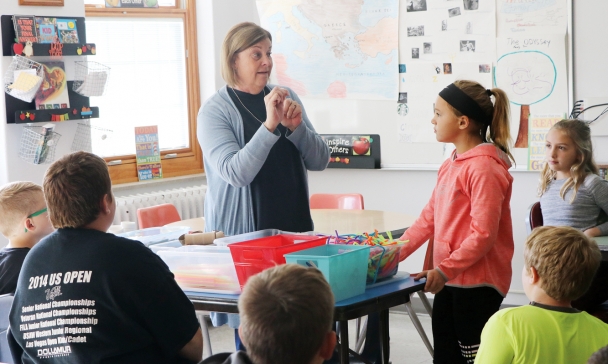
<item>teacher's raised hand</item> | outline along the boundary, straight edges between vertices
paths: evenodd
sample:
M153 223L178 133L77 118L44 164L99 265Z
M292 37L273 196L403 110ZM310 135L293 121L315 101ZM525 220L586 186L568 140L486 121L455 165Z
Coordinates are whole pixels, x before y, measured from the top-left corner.
M299 126L302 121L302 108L295 100L287 98L284 101L283 105L284 115L283 119L281 123L292 132Z
M274 87L269 94L264 97L265 104L267 116L266 120L264 124L269 131L274 132L277 126L283 122L284 116L285 111L284 111L286 99L289 92L285 89L280 87Z

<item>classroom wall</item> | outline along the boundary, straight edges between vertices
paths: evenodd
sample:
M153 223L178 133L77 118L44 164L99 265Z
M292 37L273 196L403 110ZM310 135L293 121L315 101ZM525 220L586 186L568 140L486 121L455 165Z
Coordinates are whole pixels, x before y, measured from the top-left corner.
M601 0L588 0L586 1L576 1L574 5L573 27L574 72L574 92L575 100L586 98L598 98L603 103L608 103L608 74L605 70L605 66L608 60L608 38L602 35L608 31L608 24L605 19L608 12L608 2ZM608 164L608 135L593 138L594 150L597 163ZM602 130L608 130L608 114L599 119L596 123L602 123Z
M19 144L23 126L15 124L6 124L5 98L3 94L0 98L0 185L13 181L26 180L41 184L43 177L48 165L35 165L23 162L18 157ZM4 1L2 3L2 14L32 14L36 15L84 17L84 0L64 0L64 7L50 6L20 6L17 1ZM59 157L70 152L70 148L76 129L76 123L65 122L56 124L55 131L62 135L54 156ZM11 62L12 58L3 56L0 65L0 75L4 75ZM69 65L73 63L75 57L65 57L66 67L69 76L71 69ZM0 234L0 247L7 245L6 239ZM44 57L38 58L43 61Z
M430 197L436 178L436 170L357 170L329 169L322 172L309 172L310 192L359 192L364 195L366 208L402 212L417 216ZM601 71L608 60L608 40L597 35L608 32L608 27L603 14L608 14L608 3L601 0L578 1L574 6L574 86L575 98L608 96L608 73ZM242 21L259 22L254 0L198 0L197 5L200 73L201 77L201 93L203 101L224 84L219 73L218 55L223 37L231 26ZM522 291L520 276L523 261L521 248L526 235L524 221L527 207L536 199L537 174L530 172L514 172L513 197L511 203L516 248L513 263L513 278L512 289L505 302L509 304L523 304L527 303ZM18 149L21 126L5 124L4 96L0 98L0 184L21 179L25 179L40 183L47 167L21 163L14 151ZM25 7L16 5L17 1L2 1L2 14L68 15L84 16L83 0L65 0L65 7ZM72 123L57 124L57 130L64 139L56 155L58 157L68 152L75 129ZM402 269L412 272L419 270L422 266L425 250L424 246L402 265ZM608 165L608 137L594 138L597 160ZM4 70L10 61L2 59L0 75L4 75ZM183 181L183 186L199 183L191 179ZM0 247L5 245L6 241L0 235ZM162 182L157 189L166 189Z

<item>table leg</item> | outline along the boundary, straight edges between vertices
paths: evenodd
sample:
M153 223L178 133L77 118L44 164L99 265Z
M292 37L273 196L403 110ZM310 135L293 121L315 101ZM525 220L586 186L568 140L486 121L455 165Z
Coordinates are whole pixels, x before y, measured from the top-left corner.
M390 353L389 336L389 310L381 310L380 313L380 332L382 348L382 364L389 364Z
M339 321L340 341L340 364L349 364L349 351L348 328L348 321Z

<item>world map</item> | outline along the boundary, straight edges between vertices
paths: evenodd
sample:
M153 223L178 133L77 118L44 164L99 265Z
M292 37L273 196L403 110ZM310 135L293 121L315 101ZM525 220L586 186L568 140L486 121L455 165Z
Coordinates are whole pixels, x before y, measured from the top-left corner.
M273 38L273 82L289 87L300 96L323 98L339 98L385 100L397 100L398 92L398 0L258 0L257 4L261 25L271 33Z

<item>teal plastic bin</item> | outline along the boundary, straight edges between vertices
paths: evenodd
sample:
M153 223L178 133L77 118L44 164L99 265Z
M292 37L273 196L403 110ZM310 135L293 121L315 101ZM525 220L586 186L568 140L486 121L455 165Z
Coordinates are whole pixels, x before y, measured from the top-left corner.
M293 263L310 267L316 267L321 271L331 287L336 302L365 293L368 262L370 251L370 246L350 245L324 245L288 254L284 256L287 263Z

